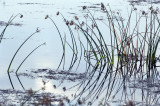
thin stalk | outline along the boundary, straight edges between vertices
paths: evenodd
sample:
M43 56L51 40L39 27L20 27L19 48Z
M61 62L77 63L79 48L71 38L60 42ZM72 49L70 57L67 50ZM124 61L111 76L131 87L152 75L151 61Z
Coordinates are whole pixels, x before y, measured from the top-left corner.
M39 32L36 32L38 31L35 32L28 37L19 47L16 51L14 55L11 60L7 70L8 76L12 87L14 90L14 88L10 75L10 68L15 57L24 44L34 35Z
M30 55L40 47L43 45L45 45L45 43L42 44L38 46L27 55L26 57L21 63L18 67L16 71L16 75L23 89L25 90L25 89L20 80L17 73L22 65Z

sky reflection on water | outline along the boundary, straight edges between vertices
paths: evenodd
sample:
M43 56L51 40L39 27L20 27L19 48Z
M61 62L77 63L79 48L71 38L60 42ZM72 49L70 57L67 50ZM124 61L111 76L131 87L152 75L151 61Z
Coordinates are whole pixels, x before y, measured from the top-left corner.
M82 17L82 10L81 6L88 5L86 6L91 6L94 4L100 3L102 2L107 5L109 3L112 9L122 12L122 16L128 16L128 10L130 10L129 2L125 0L103 0L99 1L95 0L68 0L70 1L62 0L33 0L0 0L0 15L1 13L0 21L7 22L11 15L15 15L19 13L23 14L24 16L21 20L18 16L12 23L19 23L23 26L9 26L4 36L4 37L10 39L4 39L0 45L0 73L1 71L0 78L0 85L3 85L3 89L11 88L6 71L8 67L10 61L12 57L16 50L23 41L31 34L35 32L38 27L40 32L33 36L24 46L17 55L12 65L11 70L15 71L18 66L24 58L26 56L37 46L42 43L46 41L46 45L41 47L30 56L20 69L19 72L25 72L25 70L37 69L41 69L46 68L56 69L59 64L62 54L62 47L60 39L56 29L50 21L44 19L47 14L52 17L63 34L65 33L68 34L67 29L63 21L64 20L55 14L59 11L68 19L72 19L77 14ZM25 86L28 85L27 88L33 87L33 89L38 89L42 87L42 83L41 79L32 80L28 80L24 78L23 81ZM46 92L62 93L64 91L56 89L57 90L53 89L53 82L49 81L46 86L47 86ZM151 5L147 5L147 3L142 3L142 5L136 7L140 9L146 9ZM66 60L71 61L72 51L68 50ZM13 79L15 83L16 87L22 89L16 78L14 77ZM85 70L85 62L79 67L81 73ZM4 27L5 26L0 26L0 32ZM29 81L34 81L31 85ZM70 66L66 65L66 69ZM67 95L71 95L70 91ZM67 38L69 41L70 39L68 36ZM106 31L103 27L101 28ZM70 83L64 85L69 85Z

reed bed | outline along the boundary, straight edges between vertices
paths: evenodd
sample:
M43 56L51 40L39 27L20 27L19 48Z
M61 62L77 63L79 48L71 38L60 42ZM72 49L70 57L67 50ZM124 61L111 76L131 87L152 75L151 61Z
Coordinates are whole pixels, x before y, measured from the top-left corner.
M124 20L120 13L118 11L117 13L113 12L109 6L105 6L101 2L101 9L98 10L98 12L102 13L106 16L106 20L97 20L95 17L94 12L90 10L85 6L81 8L88 14L85 14L85 21L81 21L76 15L73 20L69 21L58 11L56 15L61 16L64 21L69 33L66 33L71 37L71 42L67 41L66 37L68 37L66 34L62 35L61 32L56 23L48 14L44 19L50 19L57 31L61 41L63 53L58 66L57 71L62 67L63 71L65 69L66 61L68 64L68 60L66 60L66 55L67 47L69 47L72 52L72 56L70 60L69 68L67 70L68 73L74 70L79 73L80 67L79 69L80 64L83 60L83 58L86 63L86 68L84 71L88 79L84 79L76 85L71 88L77 87L75 98L78 104L82 104L82 100L83 101L89 100L88 105L92 105L92 103L96 100L103 97L102 104L107 105L109 100L113 100L123 88L121 100L126 100L128 104L135 104L127 98L130 96L126 95L127 87L130 81L139 80L143 81L147 79L147 81L156 80L160 77L156 75L158 74L157 67L160 67L155 63L159 62L158 52L158 46L160 39L159 32L160 34L160 21L158 16L159 10L152 7L145 11L137 12L137 8L132 7L128 16L127 20ZM10 74L10 69L16 56L19 51L28 40L33 36L39 32L38 28L37 30L28 37L22 43L16 51L13 56L8 67L7 73L12 87L14 90L14 86L11 79ZM46 43L42 43L34 49L25 57L16 70L16 74L19 81L23 89L25 89L20 80L17 73L22 65L30 55L43 45ZM1 44L5 32L7 28L18 15L19 15L21 19L24 15L19 14L15 16L12 16L5 27L0 36L0 42ZM152 102L148 98L144 100L147 104L152 103L156 103L160 99L154 98ZM104 25L107 30L107 34L104 34L100 26L100 23ZM28 97L21 105L24 105L38 91ZM131 96L135 96L132 93ZM84 98L83 100L80 98ZM106 40L109 39L110 41ZM67 77L68 75L64 76Z
M156 64L159 59L157 56L157 51L160 38L159 34L160 30L160 26L158 14L159 14L159 10L155 9L151 6L148 10L139 12L134 6L131 9L127 20L124 20L120 13L118 11L117 13L113 12L109 6L105 7L103 3L101 3L101 9L97 11L105 14L106 18L105 20L96 20L94 13L85 6L81 7L87 13L85 17L87 21L81 21L76 15L73 20L69 21L59 12L57 12L57 15L61 15L65 23L69 30L72 41L71 43L66 41L66 35L64 35L64 41L62 35L58 27L54 21L51 17L47 15L45 19L49 18L53 23L57 30L61 39L63 49L63 53L58 69L62 63L63 60L63 70L65 65L66 46L68 45L72 50L73 54L68 71L71 71L74 65L77 63L77 69L83 57L86 62L86 68L85 72L88 78L88 79L83 81L76 85L78 88L77 93L80 89L80 92L75 97L80 98L85 95L85 100L90 100L92 104L96 99L98 99L103 93L104 99L103 101L105 105L111 97L113 98L117 95L121 88L126 88L128 81L133 80L139 79L144 80L145 78L150 79L155 77L156 73L155 69L158 67ZM102 29L100 29L99 23L104 24L108 30L108 34L103 35ZM108 44L108 40L107 42L106 37L107 35L110 40L110 44ZM126 98L124 91L121 98ZM81 41L81 37L85 37L85 41ZM78 52L78 48L80 48L80 53ZM78 36L78 40L74 39Z

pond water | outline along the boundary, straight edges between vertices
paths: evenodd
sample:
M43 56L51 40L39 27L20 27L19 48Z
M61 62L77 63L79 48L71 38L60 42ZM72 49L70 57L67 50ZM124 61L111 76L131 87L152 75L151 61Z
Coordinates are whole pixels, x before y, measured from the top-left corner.
M131 8L131 3L134 3L136 8L140 11L147 10L153 2L154 7L158 7L160 1L156 0L151 1L141 0L138 1L124 0L71 0L67 1L63 0L11 0L0 0L0 32L2 32L6 25L10 17L19 14L23 14L23 19L18 16L13 20L12 24L8 27L0 44L0 100L0 104L5 105L18 105L22 104L26 101L25 105L28 104L30 105L41 104L47 105L48 102L50 102L54 105L69 105L73 104L78 105L86 105L91 102L89 98L88 101L74 99L78 93L82 91L84 87L83 83L91 77L86 72L86 66L87 68L85 57L83 57L77 70L78 61L74 66L71 71L67 71L70 67L71 62L73 53L72 49L68 45L66 48L65 66L64 69L62 64L58 70L56 70L61 60L63 53L63 49L60 37L57 30L53 23L49 19L45 19L46 15L49 15L54 21L59 28L60 32L64 37L66 34L66 40L70 45L72 41L67 27L61 16L57 16L56 14L59 10L67 20L72 20L76 16L78 16L80 20L85 20L84 15L88 13L81 8L86 5L95 15L96 19L105 19L105 15L98 11L101 7L101 1L106 5L110 4L110 8L114 11L119 11L124 19L128 17L128 13ZM107 84L103 90L108 89L113 92L110 97L113 97L106 102L112 106L123 105L127 105L132 106L132 104L141 105L151 104L152 105L160 105L160 94L159 87L160 89L159 77L150 80L146 79L142 80L136 78L127 83L122 86L118 83L123 83L123 78L119 77L111 80L116 80L113 88L107 88ZM34 33L37 29L41 31L33 36L25 43L16 56L12 64L10 69L10 73L15 90L13 90L8 77L7 70L10 62L14 54L18 48L27 37ZM44 42L46 43L31 54L19 69L18 74L19 77L16 77L15 71L24 59L31 51ZM106 93L102 93L95 102L91 100L92 106L97 106L105 97ZM104 24L100 24L99 28L103 30L102 31L106 36L110 30L104 28L106 28ZM107 43L110 44L110 39L107 39L109 35L104 37ZM78 86L71 88L77 84L82 85L79 89ZM108 77L105 82L109 82L111 81ZM85 94L81 97L87 97L87 93L82 93ZM81 37L81 40L85 42L85 38ZM81 52L81 47L77 49ZM44 86L46 90L41 90ZM78 39L78 36L74 38ZM101 82L97 82L97 86L98 84ZM89 91L90 93L91 88L90 87ZM100 80L102 80L103 76Z

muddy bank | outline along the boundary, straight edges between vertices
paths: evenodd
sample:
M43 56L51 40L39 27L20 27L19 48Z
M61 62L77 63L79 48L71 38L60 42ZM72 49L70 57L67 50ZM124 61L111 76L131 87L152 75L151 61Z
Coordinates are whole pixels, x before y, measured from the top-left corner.
M87 78L87 74L85 73L80 73L65 71L62 70L58 71L50 69L36 69L38 70L33 70L29 71L27 70L23 73L18 73L18 76L25 77L33 79L37 78L41 78L44 79L42 78L53 80L66 80L75 82L76 81L86 80Z
M71 101L67 98L69 97L62 96L60 95L56 95L52 93L48 93L43 91L43 89L41 90L33 91L32 89L24 91L18 90L7 89L3 90L5 89L0 89L0 105L5 106L10 106L8 105L12 106L23 105L29 105L36 106L43 105L47 106L51 104L52 105L58 105L63 106L65 102L68 103Z

